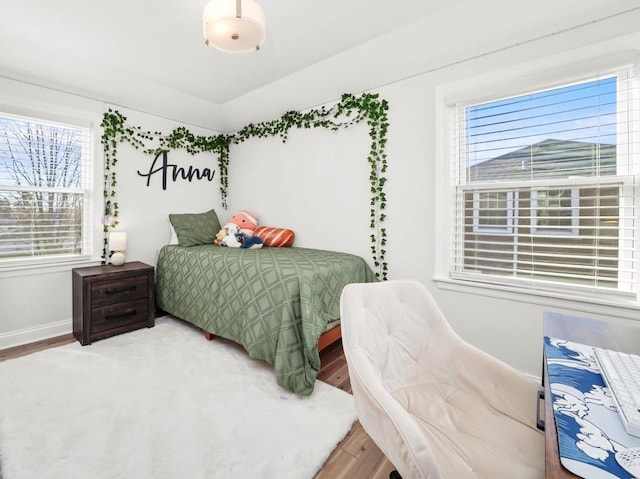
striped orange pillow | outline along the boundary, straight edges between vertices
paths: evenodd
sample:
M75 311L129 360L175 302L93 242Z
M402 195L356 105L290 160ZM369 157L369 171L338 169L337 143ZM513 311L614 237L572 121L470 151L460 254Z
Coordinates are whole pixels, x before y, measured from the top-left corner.
M288 247L293 245L295 233L290 229L278 228L263 226L258 226L253 233L254 236L258 236L263 242L265 247Z

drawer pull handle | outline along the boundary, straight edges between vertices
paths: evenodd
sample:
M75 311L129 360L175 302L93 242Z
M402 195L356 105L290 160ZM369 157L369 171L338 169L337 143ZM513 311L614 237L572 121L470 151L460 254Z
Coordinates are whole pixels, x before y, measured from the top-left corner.
M130 309L123 312L105 316L105 320L110 320L122 317L137 315L137 309Z
M122 292L131 291L135 291L137 288L137 286L130 286L132 287L122 288L108 288L105 290L105 294L109 295L110 294L117 294Z

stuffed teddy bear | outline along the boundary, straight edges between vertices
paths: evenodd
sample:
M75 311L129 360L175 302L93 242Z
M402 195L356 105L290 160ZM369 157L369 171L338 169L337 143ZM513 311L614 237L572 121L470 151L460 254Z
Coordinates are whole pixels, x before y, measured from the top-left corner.
M226 244L224 244L225 240L228 236L232 236L237 233L239 229L236 224L232 223L226 223L216 235L214 239L214 244L222 246L229 246ZM228 242L232 242L232 238L226 241Z
M223 240L227 237L229 233L227 228L222 228L216 235L213 242L217 245L221 245Z
M224 229L228 232L228 235L222 239L221 246L250 249L255 249L262 248L263 244L262 240L256 236L248 236L240 232L236 224L227 224Z
M222 229L228 233L221 241L221 246L240 248L241 244L237 237L238 231L237 225L229 223Z
M258 225L258 217L252 212L248 210L242 210L232 216L229 222L234 224L238 226L239 232L249 237L253 236L255 230Z

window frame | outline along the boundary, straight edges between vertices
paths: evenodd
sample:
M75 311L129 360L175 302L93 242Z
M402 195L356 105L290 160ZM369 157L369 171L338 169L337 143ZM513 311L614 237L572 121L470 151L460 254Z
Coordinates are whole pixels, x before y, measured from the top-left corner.
M579 232L578 228L579 224L579 188L573 187L557 187L559 188L533 189L531 192L531 226L532 234L537 235L555 235L578 236ZM555 207L541 208L538 205L538 193L547 190L569 190L570 194L569 199L571 205L567 208L562 207L556 208L570 210L570 214L569 218L572 226L566 228L562 227L542 227L538 225L537 221L539 217L538 215L540 210L545 209L552 211L556 209Z
M82 134L83 164L87 169L81 176L81 184L79 188L72 188L57 190L82 195L83 206L82 210L81 247L81 253L59 254L36 256L22 256L0 259L0 277L19 275L22 270L26 275L32 270L56 272L83 265L96 264L96 236L101 226L95 222L97 204L99 200L98 187L96 180L96 129L94 123L90 120L76 115L70 116L41 109L26 109L21 107L2 104L0 108L0 116L21 121L27 121L35 123L79 130ZM13 186L2 184L0 188L5 191L15 191L34 190L34 187L25 187ZM36 190L48 191L52 188L44 187Z
M581 308L574 303L588 304L588 311L598 310L609 311L611 307L619 308L624 317L631 310L630 317L636 315L640 308L638 279L632 291L607 291L605 295L601 289L589 286L560 284L553 290L541 286L534 281L521 280L515 281L476 277L472 279L454 273L453 244L463 225L456 221L456 206L452 192L456 186L455 174L452 167L455 151L452 140L456 113L449 105L466 101L476 103L489 102L509 96L516 96L539 90L554 88L564 84L583 82L598 76L627 69L636 70L635 59L625 53L574 65L566 64L560 67L538 62L533 62L497 72L486 73L457 82L436 86L435 116L442 119L436 123L436 179L435 190L437 231L449 236L436 241L435 266L433 280L441 289L485 295L496 298L510 299L537 304L559 304L555 300L559 299L571 302L574 308ZM635 209L640 205L640 193L638 189L638 176L639 162L635 161L632 166L633 171L619 172L617 179L621 188L628 188L630 180L636 185ZM638 104L638 76L636 76L632 97L625 100L632 105L632 113L635 119L639 115ZM638 132L624 132L635 137L630 140L630 154L638 156ZM638 276L638 261L636 260L633 273ZM621 234L620 243L629 240ZM620 230L628 231L621 222ZM636 238L635 255L639 252ZM620 258L622 271L625 259ZM494 189L503 185L495 184Z
M480 201L482 201L479 196L486 192L478 191L473 191L473 211L472 224L473 232L480 235L484 234L489 235L508 235L513 234L514 228L514 212L517 211L517 192L509 190L505 190L506 196L505 200L507 213L505 216L506 222L505 226L485 226L480 224ZM501 191L492 190L485 193L500 193Z

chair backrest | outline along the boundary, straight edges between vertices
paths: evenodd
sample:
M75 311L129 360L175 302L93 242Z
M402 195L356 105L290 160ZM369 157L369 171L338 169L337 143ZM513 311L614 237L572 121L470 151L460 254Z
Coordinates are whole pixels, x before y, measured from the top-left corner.
M366 431L404 478L439 479L458 478L489 479L504 477L505 470L518 479L544 478L544 437L534 425L538 384L526 375L462 340L452 329L424 285L415 281L397 280L379 283L353 284L344 287L341 299L341 317L343 346L359 420Z
M423 380L423 356L429 343L431 349L442 349L445 355L450 349L451 339L456 337L426 288L419 282L407 280L396 280L371 284L350 284L344 288L341 299L341 314L343 345L359 419L365 429L403 477L436 479L440 478L435 461L424 460L432 456L428 443L410 416L391 395L395 391L415 381Z
M429 360L432 361L438 350L442 350L442 355L449 355L452 341L459 339L453 331L425 286L415 280L396 280L379 283L351 284L344 289L341 300L341 312L343 335L343 344L347 343L349 351L360 350L369 357L370 365L379 375L387 390L392 391L405 386L415 380L424 381L423 371L426 352L429 351Z

